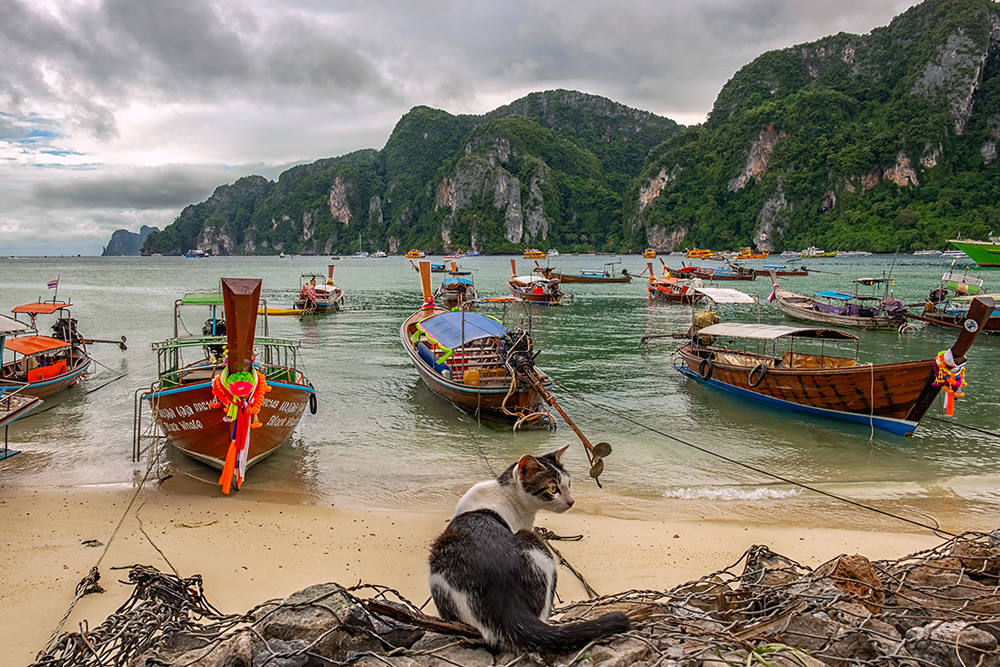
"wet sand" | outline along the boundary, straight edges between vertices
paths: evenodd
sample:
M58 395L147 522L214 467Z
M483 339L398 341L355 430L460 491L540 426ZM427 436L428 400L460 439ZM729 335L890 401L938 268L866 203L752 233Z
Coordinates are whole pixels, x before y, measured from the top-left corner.
M446 526L453 504L430 511L415 512L349 509L257 492L248 487L229 498L174 478L161 484L149 482L137 496L132 486L78 487L37 490L0 484L1 540L6 562L0 572L0 665L28 664L46 644L74 598L75 586L99 560L104 595L87 595L78 602L61 630L76 632L83 621L95 628L127 599L133 587L120 583L132 564L147 564L167 573L175 569L181 576L203 575L207 599L222 612L239 614L268 599L281 598L315 583L335 582L348 586L362 582L389 585L420 606L427 598L426 558L430 542ZM624 518L587 511L600 508L584 494L574 509L564 515L539 514L538 524L560 535L583 535L583 540L554 543L562 554L601 595L635 589L666 589L731 565L753 544L762 544L811 568L842 553L862 553L870 558L894 558L937 545L943 540L926 531L906 532L906 525L858 521L868 531L809 526L830 526L821 516L802 517L804 525L768 526L718 518ZM583 586L567 569L561 567L558 592L562 602L586 598ZM93 539L111 547L83 545Z

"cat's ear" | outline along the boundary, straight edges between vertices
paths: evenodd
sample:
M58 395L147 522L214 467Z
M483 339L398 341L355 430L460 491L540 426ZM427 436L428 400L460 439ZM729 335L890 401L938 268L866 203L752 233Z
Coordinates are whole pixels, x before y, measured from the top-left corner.
M567 445L562 448L552 453L557 463L561 464L561 458L565 452L569 449L570 445Z
M517 475L519 479L523 479L535 472L539 470L542 466L534 456L526 454L520 458L516 467Z

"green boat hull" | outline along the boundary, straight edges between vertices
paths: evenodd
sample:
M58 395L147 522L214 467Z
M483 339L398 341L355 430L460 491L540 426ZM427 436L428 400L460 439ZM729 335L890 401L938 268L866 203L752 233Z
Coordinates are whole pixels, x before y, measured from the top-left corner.
M960 250L964 252L981 267L994 268L1000 268L1000 242L983 241L949 240L949 242Z

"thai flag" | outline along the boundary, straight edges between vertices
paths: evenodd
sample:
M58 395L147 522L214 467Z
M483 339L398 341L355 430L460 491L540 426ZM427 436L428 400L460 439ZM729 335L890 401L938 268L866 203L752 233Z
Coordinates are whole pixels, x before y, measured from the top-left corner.
M772 302L774 301L776 297L776 292L778 288L779 290L779 286L776 282L775 284L774 282L772 291L768 297L768 302Z
M58 286L58 279L54 280L51 280L47 282L47 287L50 289L56 289Z

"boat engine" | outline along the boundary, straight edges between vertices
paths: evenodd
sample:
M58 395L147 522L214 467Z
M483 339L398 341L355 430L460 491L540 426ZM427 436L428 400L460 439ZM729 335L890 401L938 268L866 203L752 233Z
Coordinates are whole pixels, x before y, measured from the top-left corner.
M79 344L83 340L78 331L77 326L77 320L74 318L59 318L52 327L53 337L60 340L74 344Z
M521 329L511 331L507 331L500 337L498 351L500 358L518 374L528 373L533 369L535 355L532 351L530 336Z
M202 331L204 336L226 336L226 324L224 320L210 318L204 323ZM217 357L221 357L225 349L225 345L208 345L206 348L211 356Z

